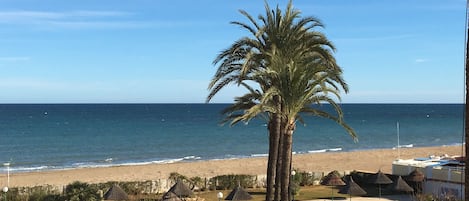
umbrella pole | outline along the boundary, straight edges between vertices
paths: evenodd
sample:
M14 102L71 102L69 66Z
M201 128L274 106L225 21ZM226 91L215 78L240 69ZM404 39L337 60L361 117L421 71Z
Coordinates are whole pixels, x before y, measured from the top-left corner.
M334 200L333 193L333 187L331 185L331 200L333 201Z
M379 184L379 199L381 199L381 184Z
M379 199L381 199L381 184L379 184Z

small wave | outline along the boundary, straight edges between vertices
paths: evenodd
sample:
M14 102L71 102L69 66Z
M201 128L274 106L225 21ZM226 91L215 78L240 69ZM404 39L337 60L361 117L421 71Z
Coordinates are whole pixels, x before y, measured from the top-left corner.
M183 161L191 161L200 160L201 158L202 157L194 156L186 156L186 157L170 159L155 160L149 161L139 161L117 162L112 158L108 158L104 160L97 162L80 162L74 163L69 166L68 166L64 169L77 168L92 168L103 167L124 166L136 166L140 165L159 164L164 164L175 163ZM44 168L47 169L51 169L49 168Z
M340 148L335 148L329 149L326 151L334 152L338 151L342 151L342 148L338 147Z
M445 145L443 145L443 147L450 146L462 146L466 144L464 143L459 143L461 142L457 143L452 143Z
M338 148L323 149L315 150L311 150L307 152L309 153L320 153L329 152L333 152L342 151L342 148L338 147Z
M251 154L251 157L266 157L269 155L267 154Z
M409 145L402 145L399 147L407 148L411 148L415 145L411 144L407 144Z
M406 145L400 145L392 148L392 149L403 148L412 148L415 146L413 144L410 144Z
M309 153L323 153L327 151L327 149L321 149L319 150L311 150L307 152Z
M11 172L31 172L44 170L49 169L53 169L53 167L49 166L38 166L34 167L13 167L8 170ZM5 172L7 172L6 169Z
M163 164L174 163L184 161L189 161L200 160L201 158L202 157L194 156L184 156L186 157L171 159L166 159L149 162L152 163L159 164Z
M187 156L182 158L185 160L197 160L201 159L201 157L193 156Z

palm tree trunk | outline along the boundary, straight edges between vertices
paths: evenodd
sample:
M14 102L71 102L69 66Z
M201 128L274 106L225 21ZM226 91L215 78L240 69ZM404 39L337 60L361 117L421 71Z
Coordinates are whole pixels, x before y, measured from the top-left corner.
M280 124L279 142L278 151L277 166L276 170L275 185L274 200L276 201L280 201L281 199L281 186L283 167L284 160L283 155L284 140L285 136L282 128L285 128L286 123L281 119L280 118L281 123Z
M283 135L284 139L283 144L282 156L283 160L282 168L281 181L281 200L284 201L289 201L290 199L290 188L289 190L290 185L291 167L292 145L292 136L294 129L294 125L290 123L286 126L286 131Z
M274 193L275 191L274 186L275 182L278 156L279 150L279 146L280 132L281 122L280 115L276 114L273 114L273 118L270 120L269 125L269 152L267 170L267 183L266 196L265 200L267 201L271 201L274 197Z

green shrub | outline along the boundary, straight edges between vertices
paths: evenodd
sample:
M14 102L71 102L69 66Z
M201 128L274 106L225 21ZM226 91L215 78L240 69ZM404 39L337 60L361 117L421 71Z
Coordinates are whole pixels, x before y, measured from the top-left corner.
M245 188L251 188L255 185L256 177L251 175L220 175L222 176L217 176L210 179L210 189L216 190L220 190L233 189L239 185L240 185Z
M196 187L197 187L201 190L203 191L206 190L205 180L200 177L194 177L190 178L190 180L191 185L190 188L193 189Z
M65 189L64 196L65 200L72 201L80 201L84 200L91 201L96 201L100 200L100 196L98 193L98 189L96 185L90 185L86 183L76 181L71 184L67 185Z

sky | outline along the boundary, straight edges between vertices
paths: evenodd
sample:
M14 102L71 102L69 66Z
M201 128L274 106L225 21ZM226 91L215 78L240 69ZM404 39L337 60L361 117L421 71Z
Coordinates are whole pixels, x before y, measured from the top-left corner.
M240 8L255 17L265 14L265 0L240 0L236 1L202 0L198 1L180 0L163 1L159 0L0 0L0 103L204 103L209 92L207 87L217 68L212 62L219 53L241 37L250 36L247 31L229 23L235 21L248 23L247 19L239 13ZM342 103L464 103L464 75L466 8L466 1L461 0L295 0L292 5L301 12L303 17L312 16L319 18L325 26L321 31L333 42L337 50L335 54L337 61L344 71L344 77L350 88L349 94L341 93ZM216 103L231 103L234 97L245 93L244 89L233 86L221 91L212 101ZM288 0L267 0L271 8L278 6L283 10Z

